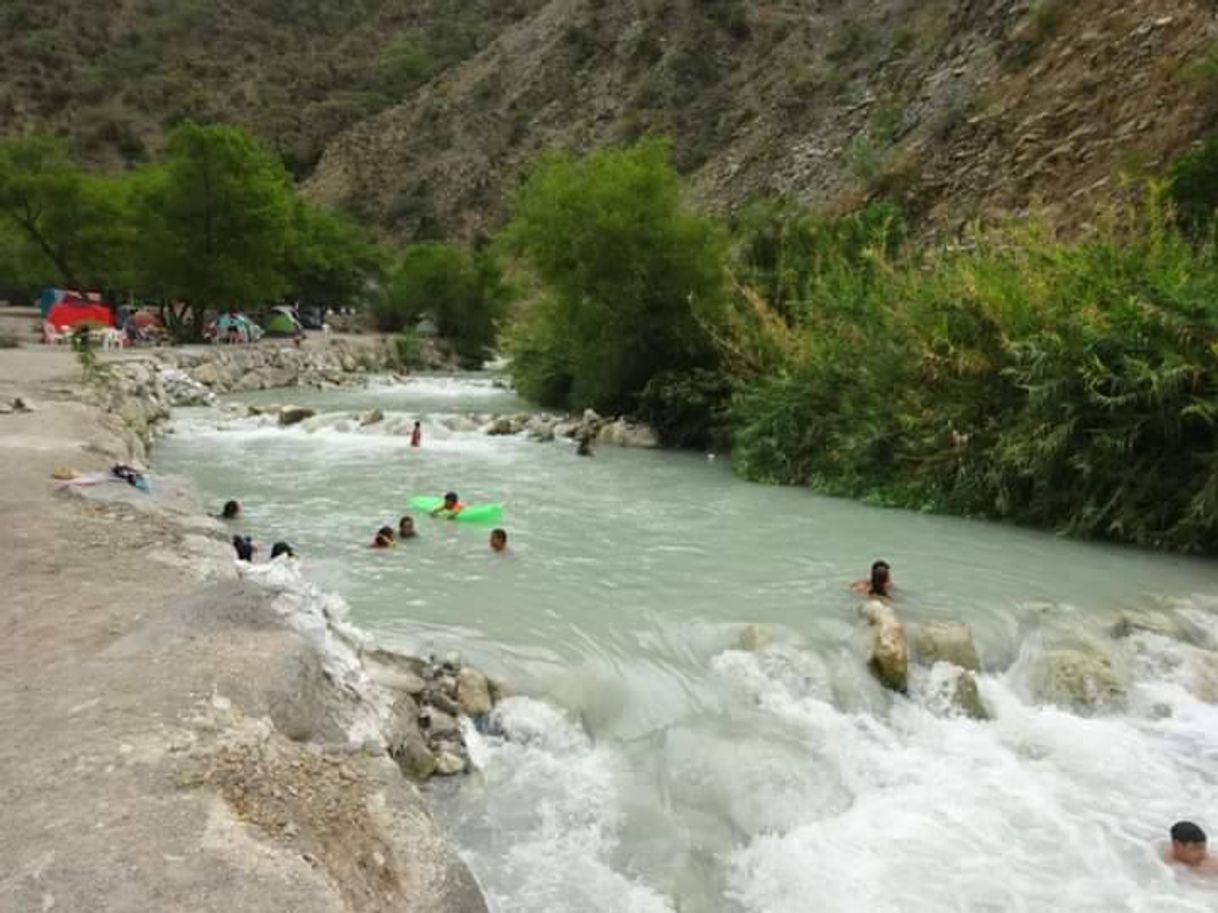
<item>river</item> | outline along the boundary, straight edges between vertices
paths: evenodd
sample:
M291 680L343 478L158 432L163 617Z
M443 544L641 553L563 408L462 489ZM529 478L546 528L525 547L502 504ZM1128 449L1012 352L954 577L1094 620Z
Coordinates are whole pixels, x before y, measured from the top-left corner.
M299 427L188 409L158 449L155 469L188 477L217 506L230 496L243 502L246 530L260 542L291 541L311 578L349 601L354 620L391 645L423 654L455 650L507 683L514 695L499 710L508 738L473 736L470 751L481 769L461 783L428 786L497 913L951 911L1215 911L1218 883L1168 869L1155 856L1170 823L1189 816L1218 833L1218 705L1218 639L1218 567L1211 562L1064 540L1048 534L973 521L886 510L738 480L725 461L694 454L600 448L593 459L577 458L571 445L448 430L448 416L523 411L528 407L486 379L425 379L344 391L278 391L242 397L243 402L305 403L324 415ZM972 625L984 666L978 687L994 719L980 723L947 712L938 670L916 670L908 699L882 692L866 672L857 598L847 590L876 557L890 561L905 623L958 619ZM1090 713L1036 701L1028 670L1064 633L1108 650L1128 697L1119 707ZM367 548L377 526L396 523L410 495L453 489L467 502L504 501L510 553L492 554L484 528L418 517L419 538L389 552ZM1172 609L1187 625L1190 643L1146 633L1116 641L1106 632L1120 610L1147 606ZM416 416L423 422L424 446L414 451L400 432ZM362 429L343 413L383 409L387 420Z

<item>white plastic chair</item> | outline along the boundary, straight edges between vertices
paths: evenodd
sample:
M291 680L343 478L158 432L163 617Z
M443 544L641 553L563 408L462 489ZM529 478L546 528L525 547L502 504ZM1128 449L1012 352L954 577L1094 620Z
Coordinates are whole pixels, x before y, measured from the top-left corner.
M114 349L121 349L124 344L124 335L116 329L112 328L107 328L101 332L100 337L103 350L108 351Z
M67 335L48 321L43 324L43 336L45 344L58 346L65 345L68 341L68 335Z

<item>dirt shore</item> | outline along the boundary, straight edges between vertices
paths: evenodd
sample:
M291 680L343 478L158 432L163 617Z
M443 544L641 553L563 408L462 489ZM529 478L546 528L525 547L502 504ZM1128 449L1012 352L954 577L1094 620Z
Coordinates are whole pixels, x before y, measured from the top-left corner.
M218 523L202 516L186 487L156 479L151 496L119 483L63 490L50 476L57 466L93 473L129 457L131 436L114 417L83 401L79 367L68 352L0 349L0 406L21 396L35 411L0 414L0 589L0 803L0 911L357 911L482 912L486 908L474 880L428 816L416 789L376 746L355 746L329 737L320 723L286 738L274 720L320 712L317 690L329 687L312 645L276 617L266 586L239 577Z

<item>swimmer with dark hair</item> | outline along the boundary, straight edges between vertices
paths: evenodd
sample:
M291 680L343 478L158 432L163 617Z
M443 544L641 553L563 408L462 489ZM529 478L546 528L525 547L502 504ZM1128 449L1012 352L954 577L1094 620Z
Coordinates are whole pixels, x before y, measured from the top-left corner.
M1164 861L1172 865L1180 865L1198 872L1218 873L1218 857L1208 853L1206 833L1196 824L1190 821L1181 821L1173 825L1170 830L1170 845L1164 853Z

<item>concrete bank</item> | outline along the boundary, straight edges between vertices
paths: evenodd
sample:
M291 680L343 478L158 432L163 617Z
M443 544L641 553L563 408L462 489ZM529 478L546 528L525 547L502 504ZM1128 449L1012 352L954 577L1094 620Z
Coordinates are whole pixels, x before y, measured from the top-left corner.
M0 350L0 404L21 397L33 410L0 414L0 551L0 586L5 594L0 623L0 797L6 814L0 834L0 910L215 911L398 911L480 913L486 908L475 881L429 816L421 796L394 758L412 758L422 668L376 654L360 632L343 622L341 603L311 589L290 565L262 566L240 575L218 522L201 516L190 490L156 478L150 495L119 483L60 488L50 477L55 467L100 473L117 461L139 461L155 423L171 406L160 372L141 360L118 359L101 385L85 393L76 361L62 351Z

